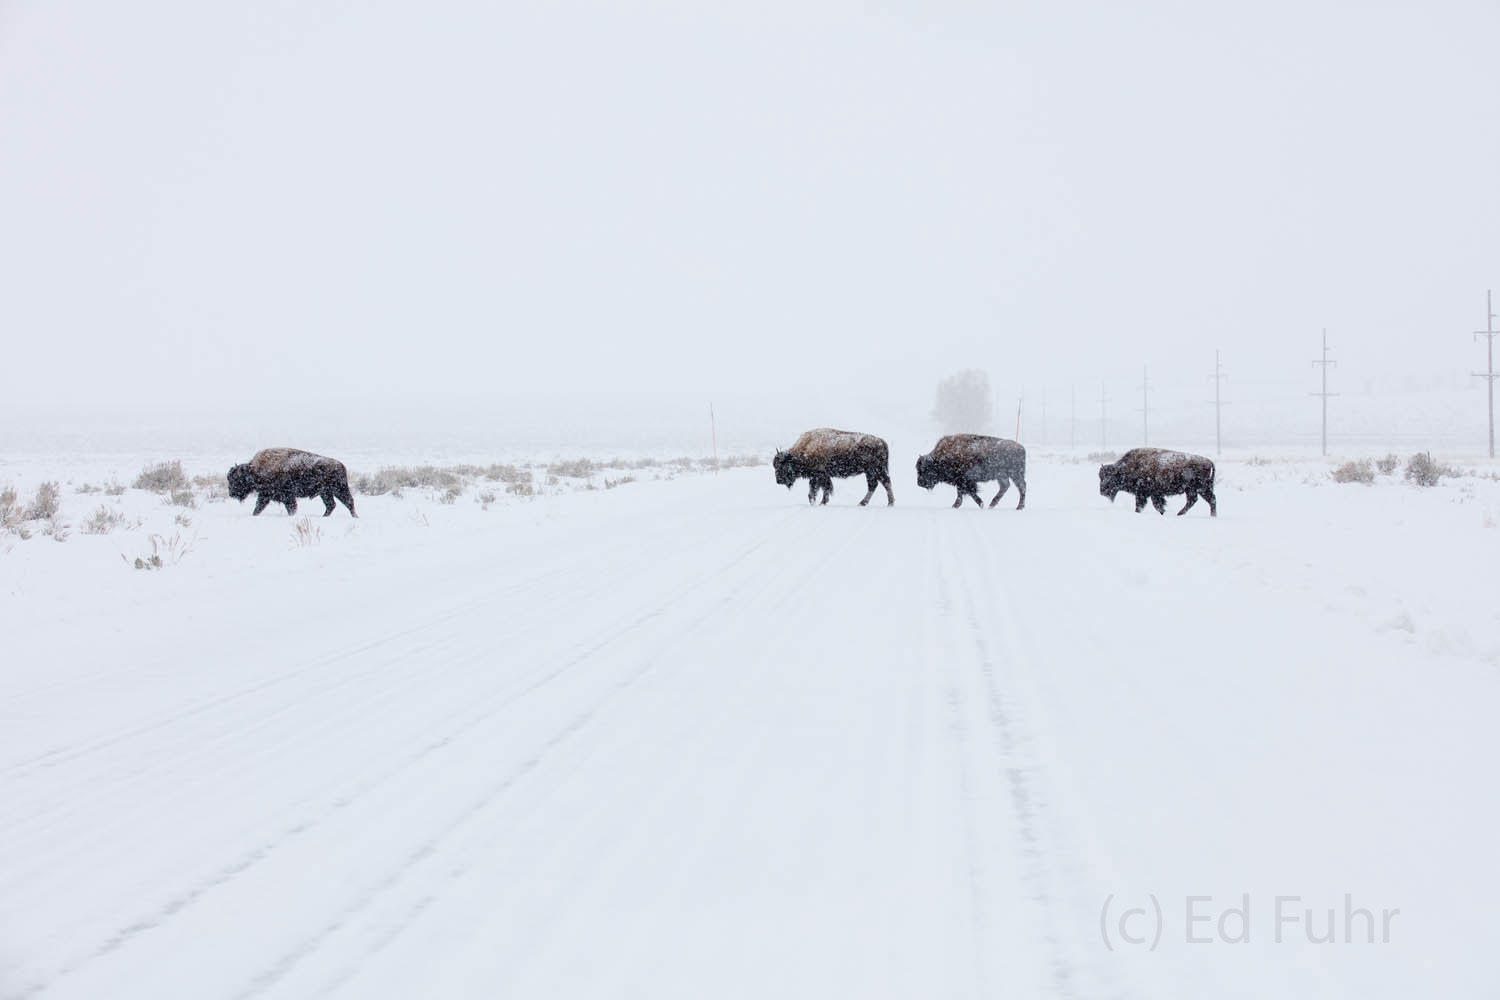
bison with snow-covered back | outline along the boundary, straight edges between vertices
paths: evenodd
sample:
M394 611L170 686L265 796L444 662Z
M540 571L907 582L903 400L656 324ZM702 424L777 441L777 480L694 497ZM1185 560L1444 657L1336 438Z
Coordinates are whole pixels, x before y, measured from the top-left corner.
M1216 499L1214 492L1215 468L1213 461L1201 456L1158 448L1137 448L1129 451L1113 464L1102 465L1099 469L1100 493L1112 501L1122 492L1134 494L1136 513L1142 512L1148 499L1160 514L1165 514L1165 497L1186 493L1186 502L1178 514L1185 514L1201 496L1207 501L1212 516L1217 516Z
M1018 488L1019 498L1016 510L1024 509L1026 496L1026 449L1016 441L978 434L957 434L942 437L930 453L919 457L916 465L918 486L930 490L941 482L956 486L957 495L952 507L959 508L966 496L971 496L977 505L983 506L977 491L978 483L997 480L1000 488L988 506L993 508L1005 494L1013 481Z
M805 431L787 451L777 451L773 461L776 482L790 489L800 477L809 479L809 504L814 503L820 489L823 495L822 503L827 505L832 491L832 479L864 475L869 489L859 505L867 505L877 487L883 485L891 506L894 502L888 467L888 446L884 440L876 436L827 428Z
M227 474L229 495L242 502L251 492L259 494L252 514L259 515L272 502L283 503L289 515L295 515L298 498L321 497L325 505L325 517L333 513L336 500L341 501L353 517L357 517L345 466L338 460L291 448L274 448L258 451L249 462L233 466Z

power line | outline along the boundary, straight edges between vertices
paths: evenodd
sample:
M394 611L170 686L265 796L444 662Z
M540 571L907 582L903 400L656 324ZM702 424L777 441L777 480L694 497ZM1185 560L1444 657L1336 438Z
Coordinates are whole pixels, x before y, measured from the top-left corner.
M1311 394L1322 398L1322 453L1326 458L1327 452L1327 401L1330 396L1337 396L1339 393L1328 393L1327 388L1327 372L1329 367L1338 365L1336 361L1329 360L1328 355L1329 350L1326 338L1326 328L1324 328L1322 336L1322 359L1311 362L1315 366L1322 366L1322 391Z
M1493 459L1495 455L1494 404L1494 383L1498 376L1494 370L1494 339L1500 332L1494 329L1495 314L1492 305L1491 292L1487 289L1487 329L1483 331L1475 331L1473 337L1486 336L1488 343L1488 363L1487 372L1471 372L1472 376L1487 379L1488 397L1489 437L1489 457Z
M1221 395L1221 383L1225 376L1220 359L1220 351L1216 348L1215 357L1215 372L1211 377L1215 384L1215 396L1214 400L1216 433L1216 454L1222 454L1221 411L1222 404Z

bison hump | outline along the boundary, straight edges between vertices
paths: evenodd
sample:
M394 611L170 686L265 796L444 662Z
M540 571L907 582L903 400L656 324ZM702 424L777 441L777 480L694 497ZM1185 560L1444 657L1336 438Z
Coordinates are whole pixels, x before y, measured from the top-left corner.
M316 469L330 461L324 457L298 449L288 448L272 448L260 450L252 459L250 465L257 476L265 477Z

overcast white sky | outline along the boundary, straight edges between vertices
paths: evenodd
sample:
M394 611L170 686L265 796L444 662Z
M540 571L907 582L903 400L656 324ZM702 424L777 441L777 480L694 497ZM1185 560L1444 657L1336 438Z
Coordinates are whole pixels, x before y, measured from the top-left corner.
M276 2L13 0L0 4L0 394L10 404L129 404L164 392L191 403L600 390L750 394L766 387L929 399L937 376L966 365L989 369L1002 397L1117 380L1122 397L1147 363L1165 395L1203 396L1218 346L1245 396L1258 385L1310 388L1317 331L1325 324L1351 381L1385 373L1465 371L1483 361L1468 332L1483 325L1483 290L1500 284L1500 4L1489 2L953 3L753 2L712 10L699 3Z

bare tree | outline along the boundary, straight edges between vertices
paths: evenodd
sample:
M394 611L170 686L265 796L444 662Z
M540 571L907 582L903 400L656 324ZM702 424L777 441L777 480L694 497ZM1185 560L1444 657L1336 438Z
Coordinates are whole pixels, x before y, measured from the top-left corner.
M932 415L945 433L971 432L980 433L990 431L993 419L993 401L989 379L982 370L966 369L939 381Z

